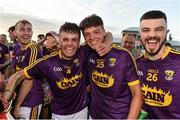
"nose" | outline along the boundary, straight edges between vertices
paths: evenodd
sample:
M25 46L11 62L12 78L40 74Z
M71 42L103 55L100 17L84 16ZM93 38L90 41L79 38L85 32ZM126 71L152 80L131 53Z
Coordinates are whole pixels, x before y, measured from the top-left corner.
M67 45L70 45L68 46L72 45L72 40L69 40L67 43Z
M152 30L149 32L149 36L152 37L156 36L156 31L154 30Z
M95 34L90 34L90 40L93 40L95 36L93 35Z

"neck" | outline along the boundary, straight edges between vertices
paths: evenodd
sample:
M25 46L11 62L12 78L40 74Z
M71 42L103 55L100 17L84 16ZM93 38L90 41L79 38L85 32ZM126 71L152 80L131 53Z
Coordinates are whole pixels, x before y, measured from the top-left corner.
M29 44L24 45L26 44L21 44L20 42L21 50L25 50Z

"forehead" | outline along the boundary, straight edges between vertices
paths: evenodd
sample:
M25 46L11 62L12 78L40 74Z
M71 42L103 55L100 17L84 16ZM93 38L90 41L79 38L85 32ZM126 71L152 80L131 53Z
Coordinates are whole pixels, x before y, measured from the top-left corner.
M166 19L159 18L161 19L152 19L142 20L140 24L140 28L152 28L163 27L161 26L166 27L167 25L167 24L165 20Z
M78 38L79 40L80 37L78 33L66 32L60 32L60 38L70 38L68 39Z
M125 35L123 38L123 40L129 41L133 41L134 40L134 36L129 35Z
M19 23L19 25L18 23L16 27L17 29L20 28L26 28L24 27L28 28L32 28L32 25L28 23Z
M95 26L97 27L91 26L93 27L89 27L84 30L84 32L92 32L98 30L103 30L103 27L101 26Z

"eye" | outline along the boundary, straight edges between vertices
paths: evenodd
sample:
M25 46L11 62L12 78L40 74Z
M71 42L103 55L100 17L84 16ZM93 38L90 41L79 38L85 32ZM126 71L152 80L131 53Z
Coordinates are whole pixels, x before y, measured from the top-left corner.
M146 28L145 28L140 31L144 32L149 32L150 30Z
M63 38L63 42L68 42L68 38Z
M76 37L75 39L73 39L71 40L75 42L79 41Z
M164 27L160 27L155 29L157 30L155 31L163 31L164 29Z
M90 34L88 33L84 33L84 37L86 37L86 38L90 36Z
M33 30L30 28L28 28L27 31L30 32Z

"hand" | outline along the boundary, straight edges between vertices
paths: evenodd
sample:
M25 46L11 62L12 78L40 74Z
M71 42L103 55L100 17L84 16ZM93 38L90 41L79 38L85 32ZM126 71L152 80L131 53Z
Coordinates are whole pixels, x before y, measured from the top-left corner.
M6 111L9 107L10 103L7 98L5 94L6 93L3 93L2 98L2 103Z
M96 47L96 50L100 56L103 56L108 53L111 49L111 47L113 39L112 33L108 32L107 31L104 37L104 42L102 43L98 43Z
M14 111L13 112L14 116L16 119L20 118L20 105L15 105Z
M10 99L15 99L16 95L15 91L13 94L13 96L14 97L10 98L10 91L5 91L2 96L2 102L5 109L6 111L9 107L10 103L10 101L13 101Z
M111 46L107 46L103 43L99 43L101 44L96 48L96 50L100 56L104 56L106 54L111 50Z

